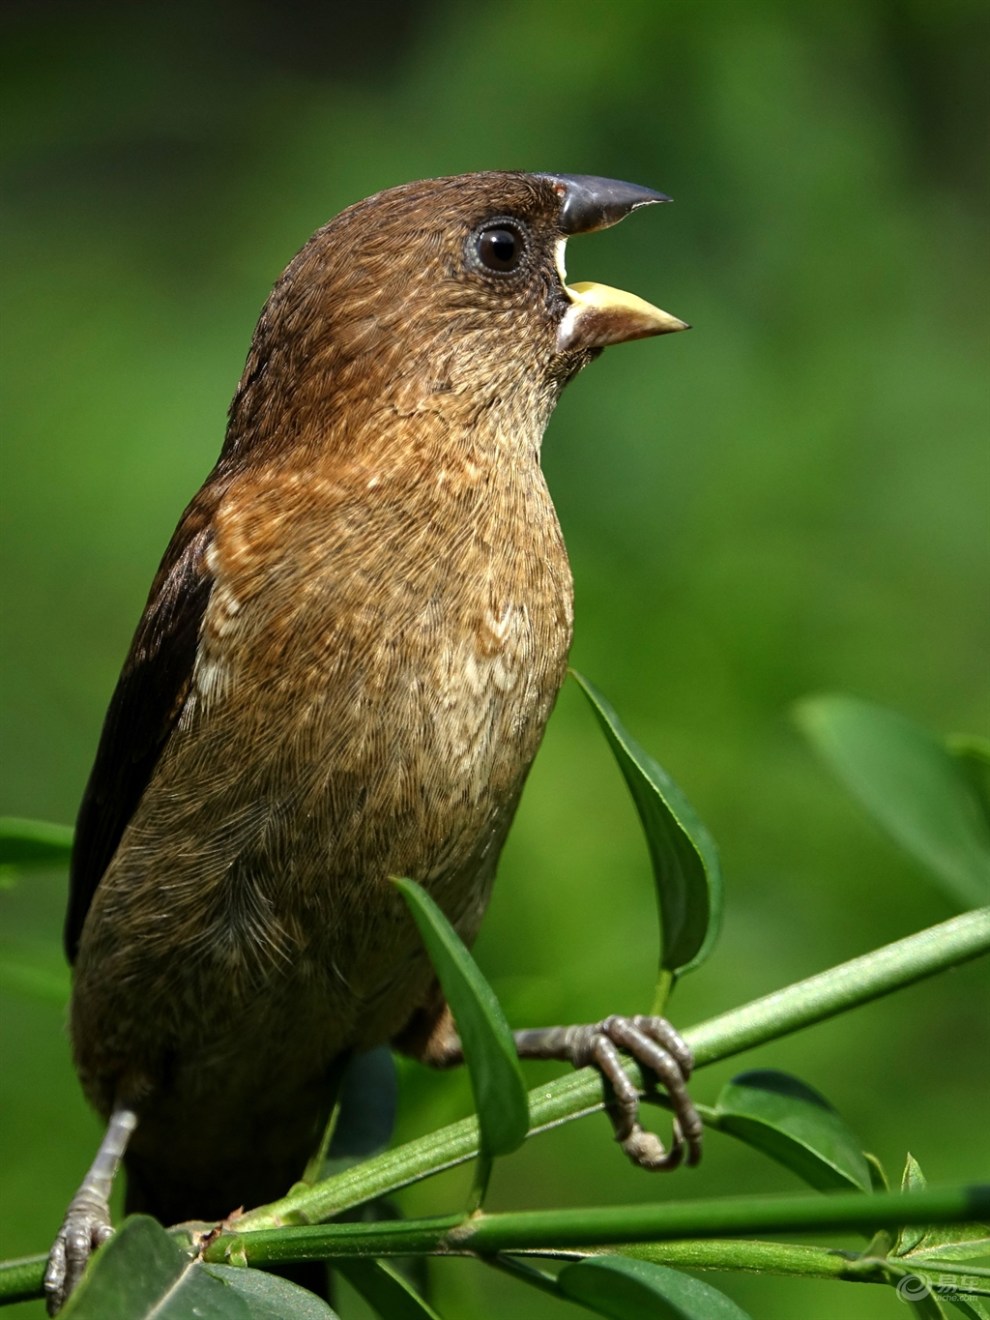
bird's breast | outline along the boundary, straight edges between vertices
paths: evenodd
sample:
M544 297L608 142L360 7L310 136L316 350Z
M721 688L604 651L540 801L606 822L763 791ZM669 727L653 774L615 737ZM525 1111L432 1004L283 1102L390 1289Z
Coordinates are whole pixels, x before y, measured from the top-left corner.
M316 848L345 876L395 871L427 877L469 868L480 839L507 825L564 675L572 622L571 576L557 521L541 472L473 468L458 485L447 466L443 481L413 483L375 478L337 488L297 475L234 497L220 512L209 563L214 577L187 720L189 736L227 744L234 765L267 763L263 789L271 800L296 803L291 816L305 810L310 854Z
M141 1013L129 1008L127 1032L144 1041L143 1018L155 1008L184 1041L201 1005L222 997L232 1011L190 1057L190 1069L227 1068L256 1025L251 1005L266 1003L266 1039L287 1041L300 1030L318 1057L329 1058L346 1044L381 1042L400 1028L426 990L429 974L415 930L389 877L405 874L424 883L467 939L477 930L513 812L565 672L572 617L570 572L550 499L539 475L498 495L436 504L395 489L325 498L301 477L241 494L218 512L208 564L212 586L186 706L93 902L77 966L76 1021L118 1013L118 999L141 980ZM145 1046L108 1042L112 1057L140 1055ZM88 1061L93 1076L112 1073L112 1063ZM271 1075L292 1073L276 1050ZM120 936L126 929L141 929L140 946Z

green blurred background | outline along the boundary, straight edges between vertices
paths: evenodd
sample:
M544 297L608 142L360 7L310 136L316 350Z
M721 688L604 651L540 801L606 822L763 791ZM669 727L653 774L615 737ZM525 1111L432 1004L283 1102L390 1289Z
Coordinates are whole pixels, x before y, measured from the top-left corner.
M711 961L677 990L673 1012L686 1025L952 914L950 905L888 844L816 765L789 723L789 703L812 690L840 688L896 707L938 731L988 728L988 286L985 256L988 9L981 1L707 4L677 0L325 5L8 3L2 8L4 661L2 811L70 822L88 772L104 710L158 559L183 506L213 462L255 318L275 276L313 229L349 202L402 180L477 169L521 168L606 174L666 189L678 202L569 247L570 276L622 285L694 323L691 334L613 349L568 389L547 435L544 460L572 556L578 597L574 662L607 692L633 732L680 781L720 842L728 888L723 937ZM574 687L564 691L520 812L477 954L517 1024L586 1019L649 1005L656 947L651 878L633 812L584 701ZM987 976L978 964L698 1076L695 1093L705 1101L741 1066L783 1066L823 1090L896 1175L909 1146L933 1182L987 1172ZM44 1250L99 1134L71 1073L59 1001L8 987L1 1003L0 1253ZM495 1171L493 1208L796 1189L793 1177L714 1135L702 1169L660 1182L624 1165L600 1115L537 1141ZM845 1285L738 1278L717 1280L757 1317L898 1317L893 1293ZM578 1315L468 1262L436 1267L438 1308L450 1317ZM44 874L2 894L4 941L57 972L64 877ZM465 1112L464 1081L403 1069L403 1136ZM464 1170L403 1196L408 1210L445 1210L462 1203Z

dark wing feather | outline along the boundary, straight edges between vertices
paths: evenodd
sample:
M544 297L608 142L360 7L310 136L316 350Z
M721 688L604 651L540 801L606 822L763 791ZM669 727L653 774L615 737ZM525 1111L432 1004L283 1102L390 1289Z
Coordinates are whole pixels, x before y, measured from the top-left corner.
M70 872L69 898L64 933L65 950L71 963L75 959L85 918L96 889L115 852L185 704L192 677L199 636L212 585L205 559L211 536L212 516L226 483L214 480L206 485L184 514L155 578L146 607L106 715L98 750L78 815Z

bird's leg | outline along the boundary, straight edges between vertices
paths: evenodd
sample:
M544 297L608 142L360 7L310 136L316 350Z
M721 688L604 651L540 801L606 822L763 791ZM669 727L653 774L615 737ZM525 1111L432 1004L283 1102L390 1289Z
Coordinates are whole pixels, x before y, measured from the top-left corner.
M693 1069L693 1057L682 1037L664 1018L644 1015L626 1016L612 1015L594 1024L515 1031L514 1037L519 1057L567 1061L577 1068L590 1065L597 1068L610 1085L615 1097L607 1107L618 1143L634 1163L648 1170L672 1170L684 1162L694 1166L701 1158L703 1125L685 1086ZM639 1122L639 1092L622 1067L620 1049L635 1058L650 1079L662 1083L670 1099L674 1115L672 1143L667 1150L656 1135L644 1129Z
M109 1209L109 1197L116 1172L138 1120L134 1111L119 1104L112 1111L107 1128L96 1155L81 1185L71 1201L60 1229L50 1252L44 1280L48 1314L55 1316L79 1281L90 1256L113 1233Z
M685 1086L693 1070L693 1058L685 1041L663 1017L639 1015L630 1017L612 1015L594 1024L515 1031L514 1038L519 1057L569 1061L574 1067L595 1066L609 1083L614 1097L607 1107L618 1143L635 1164L649 1170L672 1170L684 1162L694 1166L701 1158L703 1124ZM650 1079L661 1082L668 1094L674 1114L673 1135L669 1150L639 1123L639 1092L623 1069L620 1049L635 1058ZM430 1066L444 1068L463 1062L463 1049L448 1009L436 1019L431 1031L414 1040L398 1043Z

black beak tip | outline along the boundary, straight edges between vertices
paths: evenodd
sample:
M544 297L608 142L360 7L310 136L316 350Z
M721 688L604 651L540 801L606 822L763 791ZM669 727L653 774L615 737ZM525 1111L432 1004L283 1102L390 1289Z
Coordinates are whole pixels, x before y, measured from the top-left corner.
M537 176L550 181L561 198L560 219L561 231L565 234L592 232L616 224L634 210L646 205L670 202L671 198L662 192L627 182L588 175L572 174L546 174Z

